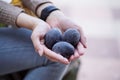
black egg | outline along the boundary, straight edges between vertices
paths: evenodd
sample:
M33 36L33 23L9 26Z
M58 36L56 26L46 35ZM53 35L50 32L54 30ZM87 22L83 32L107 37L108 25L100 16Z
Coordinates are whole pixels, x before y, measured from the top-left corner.
M56 28L52 28L54 29L49 30L46 34L44 38L45 40L44 44L48 47L46 48L52 49L53 45L59 41L63 40L62 39L62 31L61 33L60 29Z
M78 30L73 28L70 28L66 30L63 35L63 41L64 41L71 43L76 49L76 47L80 40L80 34Z
M71 58L69 57L74 54L74 52L75 48L69 43L67 42L62 41L58 42L53 46L52 51L53 51L62 55L62 56L67 58L67 59Z

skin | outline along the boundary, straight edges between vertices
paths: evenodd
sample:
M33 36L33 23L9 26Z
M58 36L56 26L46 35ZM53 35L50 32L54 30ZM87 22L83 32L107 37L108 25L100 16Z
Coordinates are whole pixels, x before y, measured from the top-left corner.
M74 55L71 56L69 60L70 61L78 59L78 58L84 54L87 47L86 40L86 38L83 32L82 27L77 24L73 21L67 17L60 11L54 11L54 13L53 11L47 19L46 22L53 27L57 27L56 26L62 30L60 31L64 31L63 32L69 28L76 28L79 32L81 35L81 40L78 44L76 49Z
M65 64L69 64L69 61L65 58L58 54L57 54L46 47L45 46L43 43L44 43L43 40L44 40L44 36L51 27L46 23L43 21L37 18L31 16L24 13L21 13L18 17L16 22L18 26L24 26L22 27L27 28L33 31L31 37L34 47L37 53L38 52L40 55L41 57L43 54L51 60L53 61L60 62Z
M64 64L68 64L71 63L69 62L78 58L82 55L84 54L84 50L87 46L86 45L86 39L83 32L82 28L68 18L60 11L55 11L51 13L48 17L45 23L44 21L43 21L35 17L33 17L24 13L19 14L18 19L17 17L16 24L19 26L23 26L25 28L29 29L33 31L31 37L34 47L36 51L37 52L38 52L40 56L44 55L51 60L56 62L60 62ZM47 32L47 31L51 29L52 27L56 27L61 29L63 32L67 29L70 28L74 28L78 29L79 33L80 31L81 37L81 42L79 42L79 43L76 50L75 51L74 56L73 54L70 58L70 60L69 60L65 58L59 54L56 53L52 51L46 47L45 46L43 43L44 43L44 36ZM53 5L49 3L50 4L45 4L38 8L37 13L38 15L38 17L41 12L41 10L50 5Z

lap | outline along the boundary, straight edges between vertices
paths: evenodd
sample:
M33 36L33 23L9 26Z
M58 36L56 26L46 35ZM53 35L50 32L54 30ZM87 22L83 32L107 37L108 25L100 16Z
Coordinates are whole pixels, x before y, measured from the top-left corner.
M29 69L30 69L30 71L25 78L26 80L30 78L34 78L34 77L40 79L38 78L45 80L47 78L46 75L53 76L49 78L52 80L57 80L56 78L61 76L61 77L63 76L63 72L65 71L66 66L62 64L53 62L49 60L45 57L40 57L38 53L35 52L32 42L30 38L32 32L31 30L20 28L22 29L6 28L0 28L0 75L2 75L15 72L24 70ZM67 68L69 69L70 68L71 70L71 67ZM36 76L31 76L34 75ZM32 79L34 80L36 79ZM38 75L39 74L41 75Z
M9 73L23 70L37 67L42 67L46 65L47 66L52 63L52 64L55 62L52 62L45 57L43 56L39 56L39 54L35 52L32 42L30 38L32 31L27 29L23 29L22 27L22 29L6 28L0 28L0 75L6 74ZM55 63L55 64L62 65L62 64ZM65 68L64 64L62 67L63 68ZM55 69L54 66L53 68Z

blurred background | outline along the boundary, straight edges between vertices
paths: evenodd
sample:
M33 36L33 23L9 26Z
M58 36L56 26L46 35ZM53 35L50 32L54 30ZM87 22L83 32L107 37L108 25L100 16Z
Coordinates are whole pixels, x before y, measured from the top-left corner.
M52 0L63 12L73 20L82 26L83 29L87 37L87 41L88 47L85 55L80 58L81 62L82 62L80 67L79 72L77 76L77 80L120 80L120 0Z

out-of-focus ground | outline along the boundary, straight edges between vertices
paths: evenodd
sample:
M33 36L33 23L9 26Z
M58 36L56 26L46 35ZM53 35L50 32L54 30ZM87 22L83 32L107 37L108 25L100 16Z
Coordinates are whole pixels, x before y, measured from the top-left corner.
M88 47L85 55L80 58L81 62L82 62L78 75L77 80L120 80L120 0L52 0L65 14L82 26L85 33L87 37L87 41Z

